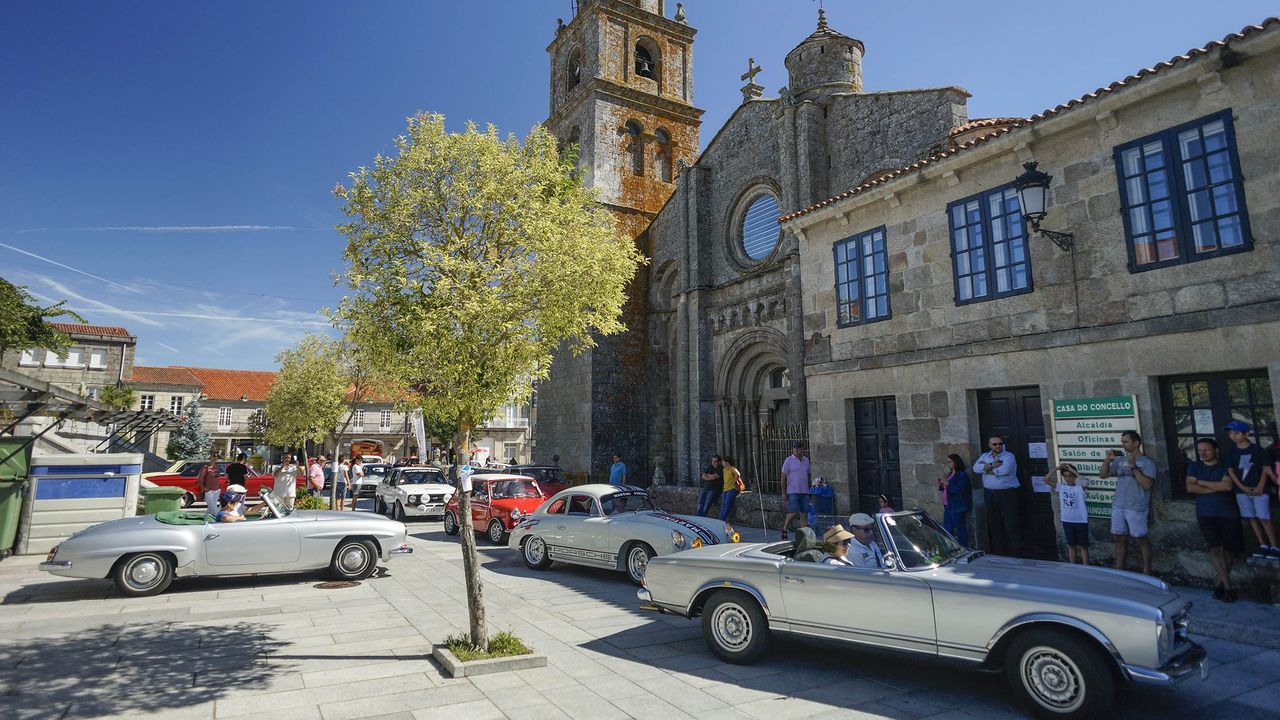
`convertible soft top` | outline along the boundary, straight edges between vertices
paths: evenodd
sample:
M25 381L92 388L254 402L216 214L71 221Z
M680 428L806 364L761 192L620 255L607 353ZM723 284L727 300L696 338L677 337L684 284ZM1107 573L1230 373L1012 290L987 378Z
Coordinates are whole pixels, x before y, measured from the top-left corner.
M215 522L215 517L207 513L196 511L163 511L156 513L155 517L158 521L165 524L176 525L201 525Z

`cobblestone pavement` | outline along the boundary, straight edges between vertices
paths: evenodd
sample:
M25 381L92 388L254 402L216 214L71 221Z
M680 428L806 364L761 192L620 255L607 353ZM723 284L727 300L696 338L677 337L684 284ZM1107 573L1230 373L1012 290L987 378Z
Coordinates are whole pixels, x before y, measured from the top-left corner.
M349 590L317 590L318 576L182 580L158 598L123 599L106 582L56 578L37 571L38 557L11 558L0 565L0 718L146 717L151 718L448 718L459 720L562 718L655 718L661 720L740 718L1023 718L1002 677L899 656L795 642L778 642L759 664L743 667L720 663L705 649L697 622L638 611L633 586L620 574L557 565L545 572L528 571L514 552L481 543L490 631L512 630L550 658L548 667L460 680L445 677L429 657L432 644L467 625L459 545L434 522L410 525L415 555L393 559L385 573ZM1131 688L1120 697L1116 718L1198 717L1275 718L1280 710L1280 651L1227 640L1203 639L1213 660L1210 680L1184 683L1172 690ZM1256 605L1252 612L1276 625L1276 610Z

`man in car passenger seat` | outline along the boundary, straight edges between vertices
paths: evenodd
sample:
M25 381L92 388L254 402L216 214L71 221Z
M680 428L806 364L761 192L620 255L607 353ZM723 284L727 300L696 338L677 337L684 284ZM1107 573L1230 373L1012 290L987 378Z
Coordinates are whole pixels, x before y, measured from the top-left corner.
M848 559L850 545L853 541L854 535L846 530L842 525L837 524L826 531L823 537L823 543L827 546L828 550L824 555L820 562L829 565L851 567L855 564Z

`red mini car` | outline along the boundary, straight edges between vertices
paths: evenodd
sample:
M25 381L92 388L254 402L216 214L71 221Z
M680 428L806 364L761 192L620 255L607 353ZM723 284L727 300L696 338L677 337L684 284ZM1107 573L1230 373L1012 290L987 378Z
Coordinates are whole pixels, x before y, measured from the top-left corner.
M474 529L479 532L483 532L494 545L505 545L508 533L521 518L539 507L547 497L537 481L525 476L505 474L480 474L472 476L471 511ZM457 535L461 526L458 515L459 494L455 493L446 506L443 522L446 535Z
M196 478L207 461L191 461L186 463L174 473L150 476L146 479L158 486L183 488L186 492L183 498L183 507L187 507L202 499L202 493L197 489ZM273 488L275 480L272 474L260 474L250 467L244 484L250 497L259 497L261 487ZM226 468L230 463L229 461L218 461L219 482L225 488L227 484ZM305 483L305 473L300 473L297 485L300 489Z

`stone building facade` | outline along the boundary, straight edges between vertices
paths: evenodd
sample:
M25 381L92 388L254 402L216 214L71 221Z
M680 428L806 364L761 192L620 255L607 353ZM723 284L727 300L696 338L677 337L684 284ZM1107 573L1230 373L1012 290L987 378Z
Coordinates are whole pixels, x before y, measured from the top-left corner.
M952 146L901 166L783 218L783 228L797 240L803 292L806 382L813 458L852 505L864 507L882 491L904 505L941 511L936 485L946 454L957 453L971 463L991 432L1005 434L1021 464L1029 553L1057 557L1056 525L1048 494L1032 492L1031 476L1043 474L1054 456L1051 400L1134 395L1147 450L1159 466L1152 525L1158 571L1173 576L1211 576L1182 479L1197 436L1216 436L1227 447L1223 426L1232 419L1248 421L1262 446L1275 443L1280 384L1280 159L1273 141L1280 129L1280 22L1272 19L1025 120L1007 119L967 127ZM1074 233L1074 250L1060 248L1024 223L1012 183L1030 160L1053 177L1045 227ZM872 317L868 293L850 293L844 282L884 282L889 313ZM1107 520L1093 520L1095 539L1110 538ZM1042 441L1049 445L1046 459L1031 450ZM972 518L981 529L985 516L980 506Z
M698 110L692 107L692 30L681 13L669 20L662 2L587 1L551 45L552 113L547 125L563 141L581 143L580 157L588 178L620 216L620 230L634 239L651 261L632 282L626 335L606 339L596 351L580 358L556 357L551 379L538 390L537 460L548 460L557 453L570 476L604 478L609 453L619 450L634 476L646 480L659 473L669 482L693 484L712 452L734 455L750 481L772 490L787 437L803 437L807 412L801 266L795 239L779 231L778 216L810 205L843 188L947 146L952 131L967 122L966 91L957 87L864 93L862 82L863 43L833 30L821 14L817 29L784 58L789 81L778 97L765 97L750 62L741 106L698 155ZM636 76L641 48L656 65L656 80ZM641 125L639 137L627 128Z

